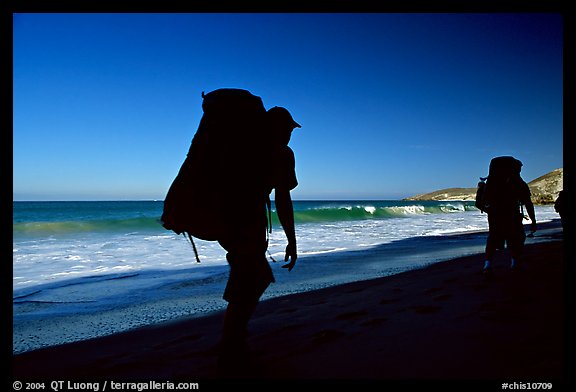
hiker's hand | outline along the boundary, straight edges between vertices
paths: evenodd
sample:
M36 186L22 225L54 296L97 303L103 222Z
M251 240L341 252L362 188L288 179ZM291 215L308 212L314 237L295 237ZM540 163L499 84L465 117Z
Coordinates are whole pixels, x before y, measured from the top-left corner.
M289 260L291 261L287 264L282 266L282 268L287 268L290 272L294 266L295 266L297 258L297 250L296 243L294 242L289 242L286 248L284 261L286 262Z

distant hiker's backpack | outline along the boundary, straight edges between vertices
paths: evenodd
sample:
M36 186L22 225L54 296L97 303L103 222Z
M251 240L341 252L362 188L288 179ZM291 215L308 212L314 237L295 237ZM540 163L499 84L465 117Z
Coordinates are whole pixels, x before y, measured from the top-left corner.
M227 229L230 217L237 210L241 210L245 203L265 202L263 192L262 177L258 171L265 163L265 132L264 119L266 111L260 97L252 95L249 91L238 89L220 89L206 94L202 93L203 101L203 115L186 157L166 196L161 220L164 227L178 234L185 233L189 236L211 241L220 239Z
M490 161L489 173L488 177L481 177L476 193L475 206L483 212L511 215L519 213L522 185L523 181L520 176L522 164L519 160L509 156L495 157Z
M484 204L484 193L486 185L486 182L485 182L487 178L480 177L480 182L478 182L477 189L475 197L475 206L482 212L486 212L485 210L486 206Z

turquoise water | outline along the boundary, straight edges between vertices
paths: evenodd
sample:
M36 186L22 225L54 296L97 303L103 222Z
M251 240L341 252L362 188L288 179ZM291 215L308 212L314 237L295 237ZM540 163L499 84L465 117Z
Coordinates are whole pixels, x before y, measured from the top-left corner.
M162 211L163 201L96 201L94 202L14 202L13 233L16 237L27 236L45 236L81 233L79 232L116 233L125 231L158 232L163 230L159 222ZM295 223L314 223L350 221L404 217L411 214L432 214L474 210L473 202L417 202L385 201L294 201ZM273 222L278 223L277 216L273 213ZM240 208L236 206L224 206L221 208Z

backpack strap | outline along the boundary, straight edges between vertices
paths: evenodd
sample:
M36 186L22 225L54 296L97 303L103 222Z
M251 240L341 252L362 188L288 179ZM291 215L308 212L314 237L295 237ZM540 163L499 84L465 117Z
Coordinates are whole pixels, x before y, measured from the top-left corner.
M195 256L197 263L200 263L200 261L197 249L193 240L193 239L192 235L188 232L185 232L185 234L187 234L189 240L190 240Z
M271 207L271 202L269 194L266 198L266 202L268 215L267 223L266 240L266 250L268 254L268 255L273 262L277 262L276 261L271 254L268 248L268 247L270 236L268 235L272 233L272 228Z
M267 224L267 232L268 234L272 233L272 227L271 208L271 202L269 194L266 198L267 211L268 215Z

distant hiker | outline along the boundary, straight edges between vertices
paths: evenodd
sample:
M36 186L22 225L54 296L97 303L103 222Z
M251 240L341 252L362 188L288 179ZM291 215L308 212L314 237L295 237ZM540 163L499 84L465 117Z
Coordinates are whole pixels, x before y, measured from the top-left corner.
M490 163L489 174L487 178L481 178L481 182L486 182L482 190L478 188L476 204L481 211L487 212L488 216L489 230L485 251L485 262L483 271L486 275L492 272L492 261L497 249L503 249L506 242L511 255L511 268L516 270L522 253L526 236L523 224L524 215L522 206L525 206L531 221L531 232L536 232L536 220L534 206L531 200L531 193L529 187L520 175L522 162L510 156L492 158Z
M564 190L563 190L561 191L560 191L554 205L555 211L560 215L561 221L563 228L565 228L566 218L565 201Z
M291 271L297 261L297 250L292 201L290 193L298 184L295 172L295 160L293 151L288 145L293 130L301 127L284 107L274 107L266 111L260 98L242 89L220 89L203 95L203 115L186 159L166 196L162 220L164 227L177 233L186 233L190 239L199 262L192 237L217 241L226 250L230 271L223 297L228 303L223 324L219 365L224 372L235 371L246 359L247 325L263 293L274 280L274 275L266 257L268 242L268 234L271 229L271 210L270 193L275 190L276 211L288 241L283 267Z

